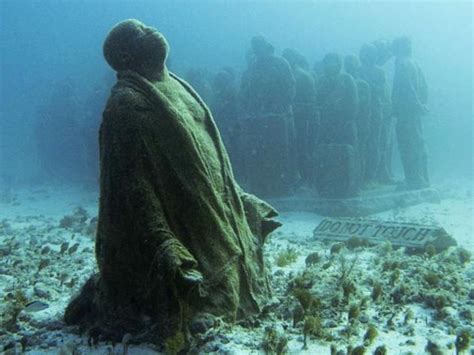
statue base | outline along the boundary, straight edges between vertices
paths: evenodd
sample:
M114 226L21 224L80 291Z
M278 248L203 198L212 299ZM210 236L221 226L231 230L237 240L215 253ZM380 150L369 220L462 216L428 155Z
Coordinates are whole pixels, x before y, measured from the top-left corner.
M280 211L292 211L311 212L326 216L346 217L353 216L365 216L389 210L420 204L425 202L434 203L439 203L440 199L439 192L433 188L427 188L416 190L397 190L397 186L382 186L375 189L362 191L358 196L350 198L332 199L316 197L312 191L300 192L291 197L268 199L268 202Z

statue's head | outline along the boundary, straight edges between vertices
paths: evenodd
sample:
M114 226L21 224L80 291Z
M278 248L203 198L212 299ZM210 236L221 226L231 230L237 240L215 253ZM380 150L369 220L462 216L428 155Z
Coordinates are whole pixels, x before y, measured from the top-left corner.
M397 57L403 57L410 56L412 48L411 47L411 41L409 37L403 36L397 38L393 40L392 45L392 50L393 54Z
M254 36L251 41L251 47L253 52L256 57L262 57L269 56L273 55L274 51L274 46L269 43L265 37L261 36Z
M309 70L309 65L307 61L303 55L296 50L295 49L287 48L282 52L282 56L286 59L293 69L294 68L299 67L305 70Z
M360 63L358 58L356 55L350 54L351 55L346 55L344 59L344 66L345 72L353 76L353 77L357 77L360 67Z
M103 45L103 54L108 64L116 71L132 70L148 78L152 79L164 70L169 49L169 46L164 36L153 27L149 27L135 19L129 19L116 24L110 31Z
M383 65L389 60L393 57L392 46L390 41L383 39L379 39L375 41L374 40L373 44L376 48L377 52L377 62L376 60L377 65Z
M372 44L364 44L360 49L359 54L359 58L362 65L367 66L371 66L376 65L378 57L378 55L377 48Z
M323 59L323 64L324 74L328 76L334 76L339 75L342 69L342 61L340 56L336 53L328 53Z

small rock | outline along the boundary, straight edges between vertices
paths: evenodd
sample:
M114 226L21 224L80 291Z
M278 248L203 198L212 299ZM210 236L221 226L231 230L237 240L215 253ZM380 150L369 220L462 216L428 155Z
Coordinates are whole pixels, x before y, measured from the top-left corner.
M10 248L9 248L5 246L1 246L0 249L0 257L4 257L10 255L11 253L11 252Z
M464 319L470 321L474 320L473 319L473 315L471 310L467 308L466 309L462 309L459 313L459 316Z
M202 334L206 332L211 328L213 327L215 323L215 319L212 315L204 313L205 314L200 314L195 317L190 326L190 330L192 335Z

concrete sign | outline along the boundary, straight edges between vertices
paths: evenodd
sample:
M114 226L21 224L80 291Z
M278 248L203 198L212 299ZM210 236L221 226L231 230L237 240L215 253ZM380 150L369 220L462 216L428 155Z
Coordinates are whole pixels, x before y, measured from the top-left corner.
M394 222L349 218L324 218L313 232L314 238L335 241L345 241L353 237L364 239L373 244L380 244L388 240L396 247L404 247L424 250L427 244L432 244L439 251L443 250L451 246L456 246L457 242L442 228L434 226L428 226L411 223Z

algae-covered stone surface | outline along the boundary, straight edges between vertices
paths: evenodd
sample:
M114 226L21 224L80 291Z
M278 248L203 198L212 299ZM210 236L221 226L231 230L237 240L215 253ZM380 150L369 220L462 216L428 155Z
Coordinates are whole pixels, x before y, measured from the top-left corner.
M462 188L441 188L443 198L440 204L426 204L385 212L370 218L440 225L458 241L459 246L437 254L428 248L423 254L410 255L388 243L373 247L363 245L324 243L313 240L313 230L323 218L314 213L285 212L279 217L284 226L270 236L264 253L271 278L272 294L262 314L231 325L222 320L201 319L193 325L194 341L191 350L198 353L253 354L285 352L291 354L330 354L332 350L347 352L349 346L355 354L364 347L367 355L385 346L387 353L422 354L427 349L440 349L441 354L454 354L464 340L463 334L473 336L474 288L474 264L471 255L474 251L472 236L472 204L469 185ZM10 202L1 204L0 245L0 316L0 343L5 353L21 352L22 347L30 354L78 353L83 354L122 354L125 348L131 354L153 354L163 350L153 344L132 344L127 336L115 344L102 340L93 333L82 333L79 328L66 326L62 320L67 303L95 269L93 237L88 233L97 213L97 194L73 188L46 188L18 191ZM63 219L73 215L74 224L65 224Z

